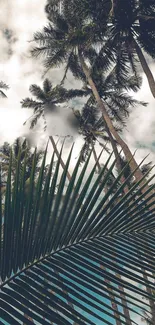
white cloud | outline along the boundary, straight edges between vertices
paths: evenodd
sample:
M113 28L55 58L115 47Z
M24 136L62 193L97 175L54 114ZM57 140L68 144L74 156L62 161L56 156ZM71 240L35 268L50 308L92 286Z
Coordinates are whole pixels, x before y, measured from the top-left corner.
M29 96L29 88L30 84L40 82L43 69L39 62L31 58L29 51L31 44L29 42L32 38L33 34L37 29L42 27L46 20L44 12L44 5L46 1L42 1L42 5L38 5L38 0L29 1L31 0L23 1L15 0L12 2L5 2L1 1L0 22L1 33L0 31L1 42L0 63L0 79L10 85L10 89L7 93L9 98L4 100L0 99L0 123L1 131L0 144L4 141L12 141L23 132L25 132L25 128L23 128L22 123L33 113L29 110L21 109L20 101L27 96ZM7 30L11 30L13 41L8 44L4 31ZM6 54L11 46L12 55Z
M19 135L23 133L28 134L28 127L23 128L22 123L33 113L29 110L21 109L20 101L25 97L30 96L29 87L32 83L42 84L41 76L44 70L40 60L32 59L29 51L32 45L29 41L32 40L34 32L41 29L47 22L44 7L46 0L43 0L41 4L38 0L25 0L3 1L1 0L0 23L1 53L0 51L0 79L10 85L10 89L8 92L8 99L4 100L0 99L0 125L1 129L0 134L0 144L5 140L12 141ZM153 145L155 132L155 127L154 100L151 94L145 77L144 76L143 86L140 92L136 95L139 100L143 100L149 102L148 107L138 107L132 111L128 123L127 128L124 132L124 136L133 153L137 147L144 146L138 149L136 155L138 162L151 151L151 154L147 161L155 159L155 150ZM54 114L49 120L48 132L53 134L62 134L66 135L70 133L77 139L76 133L73 129L68 127L67 120L68 113L64 108L63 115L63 119L58 117L58 121ZM47 74L51 79L55 84L61 80L62 70L56 69ZM33 132L34 143L43 143L45 137L42 131L38 138L39 126L36 133ZM6 29L11 30L12 34L8 43L4 32ZM68 76L67 83L67 87L73 86L73 79ZM153 71L155 75L155 69L152 65ZM78 140L81 146L81 141ZM76 147L77 152L79 147Z

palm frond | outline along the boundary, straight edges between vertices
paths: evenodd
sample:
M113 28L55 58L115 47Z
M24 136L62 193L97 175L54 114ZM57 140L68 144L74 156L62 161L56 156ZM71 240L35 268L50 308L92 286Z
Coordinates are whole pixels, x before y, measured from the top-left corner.
M9 86L2 81L0 81L0 88L6 90L10 89L9 88Z
M108 325L121 318L121 323L125 324L129 319L122 312L122 307L127 306L129 311L135 315L141 315L141 310L147 313L149 304L147 300L141 300L142 296L154 302L154 296L149 294L146 289L153 290L155 263L153 257L155 251L154 246L154 201L151 200L153 185L145 193L141 194L142 180L132 186L128 193L122 196L122 190L127 184L120 184L121 174L117 176L108 191L104 195L104 188L115 166L115 161L107 168L111 160L111 155L97 176L95 177L96 163L87 175L87 169L90 159L90 154L80 171L80 156L73 171L70 181L66 188L66 177L72 154L71 148L63 173L60 172L60 161L62 149L53 176L54 155L51 161L44 185L42 187L45 167L46 151L43 160L38 179L35 180L35 175L37 152L34 153L33 164L27 192L25 179L26 165L26 158L21 178L19 164L21 152L19 152L13 189L11 183L12 155L10 158L4 210L0 209L0 262L0 275L1 279L0 290L0 301L1 323L18 324L22 322L29 324L36 322L40 324L48 324L52 322L58 325L66 325L75 322L80 325L87 324L96 324L100 321ZM114 316L113 303L119 306ZM143 268L148 276L147 281L143 276ZM154 175L145 183L147 184L152 180ZM0 206L2 206L2 200L0 196ZM125 299L120 298L125 293ZM115 185L116 191L112 193ZM132 319L133 325L137 323ZM113 299L111 295L111 289L113 293Z
M4 98L8 98L7 97L3 90L1 89L8 90L9 88L9 86L2 81L0 81L0 96Z
M43 104L42 102L39 102L29 98L26 98L21 101L22 108L31 108L35 110L36 110L41 108Z
M49 79L46 78L43 83L43 91L47 94L51 91L52 87L52 84Z

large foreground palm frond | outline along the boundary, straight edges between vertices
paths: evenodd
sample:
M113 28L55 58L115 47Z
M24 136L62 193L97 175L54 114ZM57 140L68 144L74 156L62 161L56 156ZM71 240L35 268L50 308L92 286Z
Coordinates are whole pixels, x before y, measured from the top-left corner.
M43 160L38 179L35 182L36 154L34 157L28 192L25 197L25 185L26 159L22 177L20 177L20 153L19 156L13 189L11 183L11 156L5 199L5 206L2 213L2 200L0 200L0 275L1 279L0 290L0 324L7 324L55 324L59 325L80 324L115 324L116 321L121 320L121 324L127 324L128 320L122 309L125 305L131 314L133 324L138 324L134 320L136 316L148 311L149 303L154 304L154 298L152 293L155 270L154 254L155 250L154 240L155 234L155 210L152 192L153 184L147 192L142 194L142 180L135 184L126 195L121 196L122 189L126 184L120 184L121 174L117 177L113 185L118 185L116 192L112 195L112 186L105 194L104 188L115 165L115 161L110 164L111 156L105 164L98 176L95 176L96 165L87 173L90 155L81 170L79 169L80 161L79 157L66 190L66 176L71 157L71 150L64 170L60 175L60 158L52 175L54 157L52 157L44 188L42 184L44 173L46 153ZM119 305L114 313L113 304ZM106 168L110 165L108 173Z

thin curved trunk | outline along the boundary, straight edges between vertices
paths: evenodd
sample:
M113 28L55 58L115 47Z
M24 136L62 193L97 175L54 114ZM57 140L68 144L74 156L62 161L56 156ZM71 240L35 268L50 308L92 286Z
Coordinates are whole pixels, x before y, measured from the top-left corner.
M155 323L155 304L153 300L152 299L148 299L150 305L151 315L151 320L150 324L154 325ZM148 276L145 269L143 268L141 268L143 275L144 280L146 284L146 291L150 297L151 295L152 297L152 291L148 286L147 284L148 280ZM138 258L141 262L142 258L140 251L138 247L138 244L137 246ZM147 249L149 250L149 246L146 240L145 239L145 244ZM135 239L135 243L137 244L137 239ZM148 261L148 266L149 264L152 268L152 266Z
M155 98L155 80L151 71L146 60L142 51L140 47L137 42L136 42L134 38L132 42L132 43L135 49L140 62L144 72L147 78L151 92L154 98Z
M120 294L121 300L123 304L123 310L126 322L127 325L132 325L132 322L130 317L130 313L129 311L127 302L125 292L124 287L120 285L118 285L119 291L120 289ZM115 259L117 257L117 253L115 249L115 247L113 247L114 252L112 256L114 256ZM118 279L121 280L122 277L121 276L119 273L115 273ZM115 260L115 262L117 266L117 262Z
M99 94L95 84L90 74L89 68L87 66L81 54L79 52L79 57L83 71L90 86L97 103L102 113L102 116L109 130L109 131L114 137L122 149L131 169L131 171L134 171L137 167L137 169L135 172L135 177L137 181L140 181L142 179L143 175L134 158L128 146L127 145L119 135L115 129L109 116L106 110L104 103L101 98ZM144 184L144 181L142 181L142 184Z
M58 276L59 280L63 285L64 288L65 284L64 284L62 279L58 271L55 270L56 275ZM73 314L74 316L74 306L69 300L68 301L66 297L67 303L72 309L73 311L72 315ZM67 289L67 287L65 291L65 289L62 289L63 293L67 296L69 296ZM78 323L74 322L73 325L78 325Z
M64 161L60 157L60 154L58 150L54 140L52 136L49 136L51 142L53 147L53 149L58 159L59 159L60 158L60 162L61 165L63 169L65 169L65 165ZM67 176L68 180L71 180L71 176L69 172L67 170Z
M91 143L92 151L93 151L94 159L97 165L98 171L101 172L101 168L102 169L99 162L95 149L94 145L95 144Z
M109 294L109 300L110 300L114 315L115 319L116 325L121 325L121 319L119 315L119 312L117 302L115 299L115 296L113 291L112 288L108 287L107 286L107 290ZM100 268L106 271L107 270L106 267L104 267L101 263ZM104 279L104 280L107 285L111 283L110 282L108 279Z
M114 12L116 5L116 1L118 0L111 0L111 9L109 14L112 18L114 16Z
M95 148L93 143L90 145L92 146L92 150L94 157L94 159L97 165L98 171L100 173L102 168L101 167L96 153ZM105 183L104 190L105 195L108 191L108 188L106 184ZM107 200L108 204L109 202L109 197ZM108 168L107 171L108 173ZM101 180L100 182L102 182Z
M117 146L114 139L109 130L107 126L107 124L105 124L105 127L107 132L110 139L111 144L116 158L116 164L118 172L119 173L121 173L122 169L120 158L119 152L118 151ZM122 184L125 182L125 177L122 175L120 180ZM123 190L124 193L127 193L129 190L127 186L125 186Z

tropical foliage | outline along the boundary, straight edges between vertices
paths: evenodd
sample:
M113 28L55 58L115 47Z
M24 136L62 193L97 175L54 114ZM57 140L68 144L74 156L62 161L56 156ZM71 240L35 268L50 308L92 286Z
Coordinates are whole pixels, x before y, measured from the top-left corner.
M1 97L6 98L7 97L4 91L9 89L9 86L2 81L0 81L0 95Z
M63 64L65 70L63 80L64 81L69 70L71 71L74 77L81 80L89 86L95 103L99 108L106 128L111 137L111 141L115 139L122 149L126 158L130 165L132 171L136 168L135 177L138 182L143 176L140 170L137 168L138 166L129 148L118 132L116 130L110 114L107 110L107 104L104 97L104 88L102 89L103 83L99 83L103 72L106 74L112 65L116 64L116 73L119 84L119 86L126 82L126 76L130 75L131 69L123 54L117 55L117 49L115 45L110 47L107 43L108 36L111 40L110 34L106 34L107 30L107 20L102 29L98 22L98 20L94 22L94 17L88 12L83 9L82 2L77 0L76 4L71 1L64 0L62 3L62 9L61 13L56 13L54 16L49 14L48 18L51 22L41 31L35 33L34 40L37 46L32 50L32 54L37 57L42 55L44 59L44 64L47 69L48 70L54 67L59 67ZM78 9L76 10L70 10L72 7ZM115 154L116 158L118 158L118 154ZM106 39L102 36L105 35ZM138 78L136 73L136 78Z
M55 86L48 77L43 82L42 88L34 83L29 87L32 98L28 97L22 100L22 107L33 109L33 113L29 120L32 129L41 116L44 120L44 125L46 130L46 111L52 113L59 104L63 104L77 97L85 97L80 107L74 107L73 111L77 119L77 126L85 141L75 166L71 165L73 146L65 163L63 159L63 145L60 153L53 137L49 136L54 150L50 165L46 165L47 147L44 153L35 149L33 152L26 141L18 137L12 146L7 143L0 147L0 324L21 324L86 325L90 324L125 325L139 324L139 320L143 319L150 324L155 325L155 297L154 293L155 275L155 247L154 243L155 225L155 189L152 163L144 164L145 159L138 165L121 133L126 126L127 117L135 105L146 105L146 103L137 101L130 94L139 90L142 82L139 72L139 62L146 76L153 96L155 97L155 81L147 61L148 56L155 59L155 0L48 0L45 7L48 23L42 30L34 34L35 47L31 50L34 57L42 56L47 74L51 68L63 67L64 71L60 84ZM81 89L65 89L66 79L70 76L81 83ZM7 85L0 81L0 95L6 98ZM95 145L97 141L103 148L98 159ZM99 162L105 148L109 158ZM107 148L107 141L112 146ZM91 160L92 155L95 163Z
M90 156L80 170L80 157L72 173L71 179L66 188L66 177L72 154L71 148L64 171L60 174L60 157L57 163L53 176L54 154L52 158L43 188L42 186L46 157L46 151L43 159L38 178L35 182L36 158L36 151L34 156L30 179L30 190L25 202L25 187L26 157L24 161L24 167L20 178L20 151L17 162L14 184L13 188L11 183L12 173L12 154L10 160L5 198L5 207L2 213L2 200L0 200L0 273L1 279L0 306L1 324L55 324L60 325L73 324L114 324L119 321L122 325L130 322L122 311L123 306L127 307L132 316L132 324L137 324L134 317L148 311L149 301L154 305L153 286L155 265L154 258L154 202L152 192L148 191L142 194L142 181L133 185L126 195L120 197L121 189L127 185L120 183L121 174L117 177L109 190L104 195L104 188L115 165L110 156L99 174L95 176L96 165L92 166L91 171L87 174ZM113 195L112 190L116 183L118 187ZM114 312L113 304L118 306ZM146 182L148 183L152 180L153 176ZM147 277L143 278L144 270ZM58 184L57 195L55 190ZM142 300L142 295L147 300ZM109 166L109 172L105 169ZM154 185L150 185L153 190Z
M13 144L11 146L8 142L4 142L4 143L0 148L0 163L2 167L2 175L1 177L4 182L6 181L9 168L10 157L12 154L12 165L11 163L12 169L12 175L15 175L16 170L18 161L18 157L20 153L20 167L21 173L23 168L25 159L26 157L26 166L25 179L27 180L29 179L31 174L32 166L34 155L34 150L35 149L30 147L27 140L21 137L20 137L15 140ZM39 172L40 168L40 164L44 154L44 151L38 150L37 154L36 155L36 176Z
M53 87L52 84L49 79L45 79L43 83L43 89L35 84L31 85L29 91L30 89L31 94L35 97L35 101L33 98L25 98L21 103L23 108L29 108L33 109L33 114L30 118L30 128L32 128L36 125L39 118L41 117L44 119L45 127L46 130L46 126L45 111L49 111L52 112L58 103L59 104L69 101L67 100L69 100L78 96L82 96L87 95L86 91L75 89L66 90L65 88L60 85Z
M109 21L110 23L108 27L108 33L110 33L111 42L111 46L116 46L117 48L118 62L119 60L119 55L123 55L125 60L129 62L136 76L137 70L137 58L141 64L143 70L146 75L153 97L155 97L155 81L152 73L149 67L147 62L145 53L149 54L153 58L155 57L154 52L155 54L155 5L154 1L150 0L146 1L147 0L125 0L127 1L119 0L112 0L113 5ZM143 50L145 51L143 54Z

